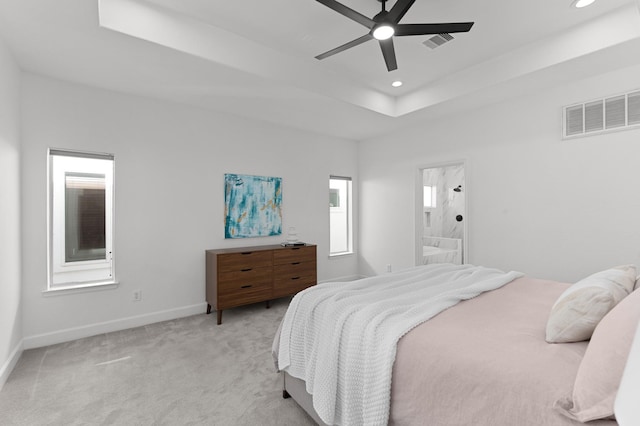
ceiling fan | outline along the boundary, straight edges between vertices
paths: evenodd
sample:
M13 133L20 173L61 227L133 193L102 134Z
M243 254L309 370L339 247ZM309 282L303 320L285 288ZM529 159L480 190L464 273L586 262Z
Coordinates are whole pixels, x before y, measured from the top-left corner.
M321 60L363 43L371 39L378 39L386 65L389 72L397 69L397 64L392 36L409 36L435 34L466 32L470 30L475 22L447 23L405 24L398 24L416 0L398 0L388 12L385 7L386 0L376 0L382 3L382 10L372 18L367 17L335 0L315 0L344 16L366 27L370 30L367 34L317 56L315 58Z

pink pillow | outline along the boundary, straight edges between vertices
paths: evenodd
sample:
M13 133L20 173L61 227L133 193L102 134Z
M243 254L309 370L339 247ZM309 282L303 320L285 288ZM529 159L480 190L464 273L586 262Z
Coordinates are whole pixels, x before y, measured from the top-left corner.
M597 419L610 418L614 416L614 402L623 373L636 329L640 320L640 291L634 291L611 310L600 322L596 327L578 370L574 386L572 398L567 398L556 401L555 408L568 417L583 422Z

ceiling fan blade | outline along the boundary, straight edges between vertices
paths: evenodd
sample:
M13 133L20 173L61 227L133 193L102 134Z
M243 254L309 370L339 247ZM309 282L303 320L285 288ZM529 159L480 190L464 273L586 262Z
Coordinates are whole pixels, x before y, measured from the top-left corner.
M404 16L416 0L398 0L391 9L386 16L394 23L398 23Z
M352 20L361 24L369 29L371 29L375 26L375 22L371 19L348 7L334 0L315 0L320 3L330 8L348 18Z
M380 40L379 42L383 55L387 68L389 72L397 69L397 65L395 51L393 41L393 37L385 40Z
M319 55L314 58L321 60L333 55L334 55L343 51L361 44L374 37L370 34L365 34L365 35L342 45Z
M402 36L425 35L430 34L451 33L468 32L474 24L474 22L465 22L463 23L443 23L421 24L400 24L396 26L394 36Z

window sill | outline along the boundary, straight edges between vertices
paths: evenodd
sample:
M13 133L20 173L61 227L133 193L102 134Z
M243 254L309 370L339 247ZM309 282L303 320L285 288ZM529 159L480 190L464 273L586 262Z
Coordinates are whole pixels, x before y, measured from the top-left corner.
M55 296L72 294L90 292L108 290L117 288L119 286L119 282L115 281L110 281L106 282L94 283L86 284L72 285L62 286L62 285L42 291L43 296Z
M338 253L329 255L329 259L332 259L345 257L354 256L355 254L356 253L352 251L350 252Z

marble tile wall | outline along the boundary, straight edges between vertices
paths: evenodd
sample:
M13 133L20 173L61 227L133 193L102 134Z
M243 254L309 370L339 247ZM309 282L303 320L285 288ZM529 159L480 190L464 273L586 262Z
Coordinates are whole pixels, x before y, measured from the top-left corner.
M423 184L431 186L436 188L436 207L424 207L423 214L424 236L430 236L463 239L464 233L464 222L465 218L460 222L456 220L456 216L460 215L464 216L465 202L464 189L464 165L457 165L437 168L425 169L423 172ZM428 213L430 216L430 226L427 226L425 217ZM453 191L460 186L460 192Z

